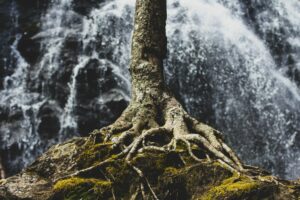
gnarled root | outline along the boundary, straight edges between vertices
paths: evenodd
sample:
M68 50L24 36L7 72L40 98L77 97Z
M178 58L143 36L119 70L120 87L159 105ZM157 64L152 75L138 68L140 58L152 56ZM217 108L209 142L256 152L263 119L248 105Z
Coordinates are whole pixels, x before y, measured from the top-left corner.
M123 113L121 117L113 124L101 130L100 132L105 135L105 140L113 142L115 147L119 147L121 150L120 155L124 156L128 162L139 152L150 151L156 151L165 152L175 150L179 142L185 145L188 153L195 161L201 161L193 152L192 148L198 148L206 152L207 158L216 159L231 169L239 172L244 170L240 160L227 144L225 144L221 134L218 131L207 125L199 122L195 119L187 114L175 98L171 97L166 93L161 107L156 107L153 105L136 104L132 103ZM170 139L167 143L153 139L158 137L165 139L162 140ZM161 111L159 115L157 110ZM160 122L156 119L162 119Z
M90 136L96 142L99 135L105 138L103 142L113 142L112 148L116 149L114 157L100 162L88 168L80 170L68 176L78 176L92 170L100 168L104 165L117 159L124 159L143 180L139 189L140 193L144 196L144 185L148 188L154 198L157 199L157 197L143 173L131 163L136 154L148 151L167 152L178 150L178 146L183 144L191 158L197 162L204 161L194 154L195 149L205 153L207 158L216 160L231 170L238 173L245 171L242 164L234 152L225 144L221 134L216 130L209 126L199 122L195 119L187 114L176 99L165 93L164 97L160 104L149 103L131 103L118 120L111 125L100 130Z

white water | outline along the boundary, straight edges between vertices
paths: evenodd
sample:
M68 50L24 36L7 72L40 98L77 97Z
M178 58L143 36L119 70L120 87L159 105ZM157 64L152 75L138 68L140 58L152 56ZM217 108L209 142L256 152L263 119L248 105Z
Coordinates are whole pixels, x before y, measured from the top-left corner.
M236 0L168 0L168 18L167 25L168 47L169 52L165 68L166 80L185 106L188 112L222 130L233 147L247 163L258 165L262 166L286 178L295 178L300 176L300 145L296 143L300 133L300 124L296 123L300 120L300 92L294 79L287 76L289 67L287 63L288 57L292 57L296 68L300 69L300 2L296 0L255 1L251 5L258 9L255 15L257 30L248 22L244 2ZM41 21L43 30L33 38L41 41L43 55L37 64L38 70L36 78L51 79L53 74L65 67L62 63L64 45L71 36L81 43L77 57L73 58L74 64L69 82L67 86L69 93L66 104L59 111L61 127L57 142L78 134L76 130L78 122L76 112L78 90L77 92L78 76L90 61L95 60L99 63L99 69L103 71L111 70L118 85L107 92L99 93L97 104L104 106L113 100L130 100L130 80L128 70L130 54L130 45L133 17L134 0L115 0L100 4L98 8L93 8L86 17L73 12L73 0L53 1ZM32 144L30 148L41 142L32 126L32 121L38 125L39 120L36 114L43 102L49 101L45 91L41 96L37 94L27 94L31 98L18 97L14 102L25 110L34 110L33 114L24 117L24 123L30 133L30 137L20 137L20 143ZM273 53L268 45L268 32L274 32L280 35L283 28L286 39L291 47L289 51L281 53L282 59L278 59ZM12 46L12 51L19 62L14 74L5 80L13 79L14 88L25 88L24 82L28 65L16 49L18 38ZM7 103L9 95L18 93L10 91L4 95L0 95L1 102ZM104 82L105 76L99 78L99 82ZM35 103L32 108L27 107L33 102ZM7 135L11 135L7 126ZM9 88L7 82L5 92ZM259 9L263 4L265 9Z
M232 6L228 8L215 1L200 1L188 0L186 1L169 1L168 11L169 17L167 28L169 43L170 56L167 68L167 73L171 79L175 72L179 77L179 85L182 89L180 93L187 108L191 113L195 112L195 104L201 106L206 99L191 98L192 94L185 91L193 89L186 85L185 74L197 79L203 78L209 86L213 110L215 114L213 123L226 134L230 141L242 158L252 164L256 164L273 169L275 173L279 173L279 166L288 169L280 172L288 178L300 177L300 167L299 162L300 152L291 147L296 145L295 136L299 134L300 126L297 122L300 115L300 92L296 84L282 73L284 66L277 66L274 59L265 43L243 20L240 12L232 13ZM298 37L300 32L296 27L300 25L299 20L295 23L295 9L300 8L294 6L290 16L279 15L277 20L284 16L289 20L294 22L293 26L298 32ZM174 67L174 58L179 66ZM281 24L277 26L289 26L286 24ZM300 2L292 2L299 6ZM268 25L260 24L263 28ZM279 9L274 2L275 9ZM199 43L200 45L195 45L195 41ZM194 92L198 92L194 87ZM181 69L184 67L189 69ZM300 51L297 51L298 56Z
M300 150L295 149L295 137L299 133L300 127L297 122L300 117L300 93L296 83L289 79L284 72L285 66L278 66L264 39L257 35L251 26L248 26L242 16L244 15L242 7L237 1L193 0L180 1L168 0L168 17L167 28L169 56L166 62L166 69L167 81L172 86L175 82L179 88L179 94L189 112L193 114L201 113L206 107L205 101L210 101L211 106L214 113L212 123L225 133L233 146L248 163L255 164L269 168L275 173L279 173L287 178L299 177L300 168L298 159ZM291 24L295 28L300 24L298 20L293 19L300 10L294 5L290 16L284 14L271 17L279 21L283 19L296 22ZM123 7L130 6L133 10L133 1L114 1L105 7L115 6L115 11L119 13L120 18L124 19L124 11L122 15L118 6L122 2ZM209 92L209 100L200 95L203 89ZM274 1L270 6L274 9L279 9ZM192 85L193 81L205 86ZM265 24L259 22L259 26L267 28ZM292 26L285 24L280 24L281 27ZM104 13L111 16L111 10ZM292 47L297 48L297 42ZM206 82L201 82L202 78Z
M42 103L36 102L37 96L36 94L28 94L26 90L26 82L28 71L29 65L21 55L17 48L22 36L21 34L17 34L14 41L10 47L11 49L11 58L17 62L8 65L7 68L12 68L14 72L10 76L6 76L4 80L4 89L0 93L0 106L9 108L12 112L16 111L21 113L23 120L17 124L11 124L8 126L0 126L0 131L2 138L6 143L2 144L2 148L10 148L13 144L17 144L19 149L26 149L23 155L23 159L22 161L23 165L28 165L33 159L34 149L37 144L39 140L32 125L32 117L36 115ZM19 16L14 3L12 3L12 7L11 14L12 22L17 29L19 25ZM22 129L25 134L21 136L16 133L12 130L16 127Z
M37 74L39 76L41 72L45 71L48 76L57 70L60 65L61 60L60 59L61 55L61 51L67 36L76 34L73 27L77 25L72 23L76 15L72 10L72 6L73 0L52 0L51 6L41 20L42 24L42 31L32 38L37 39L42 39L41 45L42 45L41 49L45 51L42 59L39 64L39 70Z
M77 125L76 120L74 117L73 110L74 107L76 102L75 103L76 97L76 78L80 69L84 68L90 58L86 57L84 58L80 58L79 60L79 64L77 64L74 68L73 73L71 79L71 83L67 86L69 86L70 93L68 98L67 103L65 107L65 111L61 119L62 121L61 123L63 127L63 129L66 128L73 128L76 130Z
M101 44L102 46L109 45L115 47L114 54L114 59L118 60L118 67L105 58L102 58L100 54L97 52L97 48L95 44L97 44L98 37L104 35L108 30L110 28L106 21L105 22L107 16L111 17L117 14L123 13L118 8L124 9L122 5L117 7L111 7L111 3L99 9L95 9L91 12L89 16L83 18L82 21L81 34L78 36L82 42L82 48L81 53L78 58L78 62L73 71L70 84L69 83L70 92L67 103L64 109L65 111L61 119L63 128L62 131L66 128L72 128L76 131L77 123L74 113L74 107L76 104L76 97L77 93L76 88L76 79L80 70L84 68L90 60L96 60L100 63L99 68L104 67L108 65L111 67L116 79L117 79L121 88L119 89L114 89L112 92L120 95L128 101L130 100L129 92L130 90L130 83L128 79L127 65L127 61L129 57L129 51L128 47L120 46L120 48L124 48L119 50L117 46L121 38L103 37ZM102 94L99 97L99 102L103 104L103 97L106 96L107 98L107 94ZM124 61L125 59L125 63L121 63Z
M105 63L109 63L110 66L118 81L120 89L118 92L123 95L126 100L130 101L129 91L130 93L130 82L128 78L129 77L128 66L130 55L130 36L132 24L132 20L127 18L127 17L131 15L132 11L125 1L121 1L117 3L109 3L98 9L93 9L89 15L83 19L83 31L82 35L83 47L85 53L92 59L96 59L102 63L101 67L105 66ZM110 49L113 48L112 53L112 59L106 59L105 54L106 49ZM97 50L96 44L99 43L101 37L101 45L102 47L99 53ZM91 50L87 51L88 47ZM116 63L117 65L113 64Z

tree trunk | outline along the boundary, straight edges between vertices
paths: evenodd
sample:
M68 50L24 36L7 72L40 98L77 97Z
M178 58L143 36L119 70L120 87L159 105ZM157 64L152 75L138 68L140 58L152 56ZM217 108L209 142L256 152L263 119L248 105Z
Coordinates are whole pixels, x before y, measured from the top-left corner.
M156 99L161 97L164 88L163 67L163 60L166 56L166 46L167 42L165 30L166 20L166 0L137 0L136 6L134 31L132 41L132 52L130 69L132 78L132 95L133 101L141 102L146 98L151 98Z
M166 58L167 43L165 27L167 14L166 9L166 0L137 0L136 7L134 31L132 41L132 49L130 70L132 78L132 99L129 105L119 118L112 124L97 131L90 136L95 144L104 137L104 142L113 143L113 148L116 153L115 158L119 159L124 158L129 165L133 159L137 154L149 151L160 152L166 153L177 150L177 144L184 145L191 158L197 162L202 162L203 158L197 157L194 153L195 147L202 155L206 155L206 160L215 159L233 171L238 172L245 170L240 161L233 151L225 144L220 133L209 126L199 122L187 114L179 103L169 91L164 84L163 70L163 59ZM91 171L104 165L112 159L107 159L98 164L78 171L68 176L74 176ZM143 178L143 173L138 169L133 166L137 173Z
M224 142L220 133L211 127L199 122L187 114L179 103L168 90L164 84L163 71L163 60L166 56L166 45L167 41L165 32L166 18L166 0L137 0L135 18L135 23L132 44L132 55L130 68L132 79L132 99L128 107L112 125L93 132L89 138L77 138L63 144L54 146L31 166L19 175L7 180L0 181L0 198L13 199L9 197L16 195L23 199L47 199L43 196L55 195L49 199L60 199L64 197L71 197L87 199L100 198L105 195L110 196L114 199L125 196L133 191L127 190L125 195L115 193L114 186L127 187L129 183L135 187L128 187L137 189L132 195L131 199L157 199L171 192L175 194L180 190L184 191L187 187L191 194L203 195L203 199L222 198L246 198L254 193L265 192L266 186L274 186L278 179L271 177L255 177L259 182L247 176L242 177L239 172L244 172L244 168L236 155ZM143 165L149 176L156 176L156 186L160 185L159 181L173 178L171 186L168 180L156 194L143 171ZM192 163L200 161L202 165L197 165L200 171L191 172L186 160ZM179 170L164 163L169 162L171 154L178 156L172 158L172 163L176 161L176 166L184 166ZM191 184L194 180L200 179L199 184L203 178L208 181L203 187ZM229 179L223 169L234 171L233 176ZM261 175L260 171L253 168L249 172ZM132 169L138 175L140 179L132 178ZM207 194L197 194L202 190L208 188ZM223 165L212 164L211 159L218 161ZM168 167L172 171L171 175L162 171L166 172ZM140 157L147 158L139 160L137 155L141 153ZM186 199L190 197L179 197L175 199ZM0 161L0 179L1 177L1 159ZM190 178L200 175L197 179ZM54 191L51 187L55 182ZM158 179L164 176L168 179ZM199 154L194 155L195 149ZM221 183L220 186L210 188ZM206 171L209 175L204 175ZM268 185L265 180L269 180Z
M130 70L132 78L132 100L130 104L114 124L102 129L100 132L106 136L106 141L112 141L116 147L123 149L120 155L126 155L126 158L129 162L138 152L149 151L163 151L163 152L175 150L178 142L183 143L186 147L191 157L197 161L201 160L192 152L192 146L196 146L204 151L208 158L212 157L227 165L234 170L242 170L243 168L239 160L232 150L223 142L219 132L189 116L184 110L180 104L167 89L164 83L163 70L163 61L166 57L167 47L166 31L165 30L167 14L166 7L166 0L137 0L136 7L134 31L132 41L132 49ZM167 141L169 137L173 138L166 143L150 141L149 137L152 137L156 135L160 135L160 137L164 137L163 141Z

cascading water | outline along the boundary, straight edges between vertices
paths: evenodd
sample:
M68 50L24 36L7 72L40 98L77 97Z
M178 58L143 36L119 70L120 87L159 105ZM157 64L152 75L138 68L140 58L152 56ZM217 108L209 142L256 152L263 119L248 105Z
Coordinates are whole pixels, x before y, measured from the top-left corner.
M168 20L167 25L168 47L168 57L165 62L165 74L167 83L189 112L205 122L223 131L230 143L245 162L261 166L283 177L291 179L300 177L300 145L296 142L300 137L300 94L299 88L300 82L300 2L296 0L286 1L282 0L268 1L210 0L168 0ZM34 158L51 145L71 137L111 123L126 106L130 98L130 86L128 69L130 54L130 40L132 28L134 0L114 0L100 3L96 6L91 6L83 12L78 11L79 3L71 0L51 1L48 8L42 16L40 31L31 39L39 42L41 55L35 64L28 64L18 49L18 43L22 38L22 34L17 34L11 46L11 54L16 61L15 66L5 66L14 69L12 75L5 77L5 87L0 93L1 109L6 110L8 120L0 123L1 149L7 153L11 149L16 149L9 154L7 166L17 163L19 168L31 162ZM18 156L12 157L17 150Z
M41 18L41 31L33 36L31 40L39 40L41 55L37 63L31 66L24 59L18 49L18 44L23 34L17 34L15 41L11 46L11 53L16 61L16 65L7 66L7 68L15 68L11 76L4 77L4 89L0 94L1 111L3 110L4 119L0 126L1 134L1 147L4 160L9 162L5 163L10 169L9 173L14 173L22 167L27 165L50 146L71 137L78 136L78 129L82 126L81 130L82 134L86 134L90 131L112 122L126 106L130 98L130 84L126 67L122 68L118 65L114 64L114 60L121 60L128 59L129 45L124 49L118 48L110 49L102 47L123 41L111 36L103 37L105 34L114 33L115 29L111 30L110 22L105 19L106 11L111 10L110 18L112 18L116 7L95 9L87 16L80 15L72 10L74 5L71 0L52 1L45 14ZM132 22L120 21L120 27L128 26L128 30L122 29L127 33L131 30ZM73 49L71 58L65 59ZM124 41L131 39L128 33ZM15 14L17 9L13 6ZM93 112L91 116L87 112Z
M169 36L169 57L167 64L168 81L172 87L175 83L179 89L179 95L189 112L207 121L224 132L234 148L246 162L271 169L275 173L291 178L299 176L299 146L294 140L299 133L300 127L297 123L299 120L300 94L295 82L286 77L282 70L283 66L278 66L263 38L259 38L251 28L246 25L239 9L235 8L238 14L232 13L232 7L227 8L228 4L221 4L215 1L178 1L169 3L169 22L166 30Z

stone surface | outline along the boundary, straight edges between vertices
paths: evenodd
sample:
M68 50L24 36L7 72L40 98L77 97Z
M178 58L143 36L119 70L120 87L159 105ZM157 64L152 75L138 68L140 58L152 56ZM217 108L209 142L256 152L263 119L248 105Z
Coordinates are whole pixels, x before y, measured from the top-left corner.
M217 162L204 160L201 162L196 162L191 159L186 152L179 149L173 152L161 154L162 153L138 153L129 166L123 159L118 159L114 158L115 153L111 143L94 143L91 136L90 139L86 138L75 138L64 143L51 148L30 166L18 175L0 181L0 199L9 200L16 199L39 200L52 199L50 200L69 199L113 199L113 195L118 199L129 199L135 195L137 200L142 198L140 190L141 183L144 183L145 195L145 199L153 199L153 198L145 181L147 180L159 199L168 199L172 200L193 199L203 200L216 199L240 199L297 200L300 196L300 183L278 180L267 173L254 168L248 168L256 176L250 176L243 174L239 175L231 171L224 166ZM67 177L72 174L78 170L92 166L108 158L112 159L110 162L92 170L73 177ZM144 174L145 179L140 177L132 167L133 166L139 168Z

